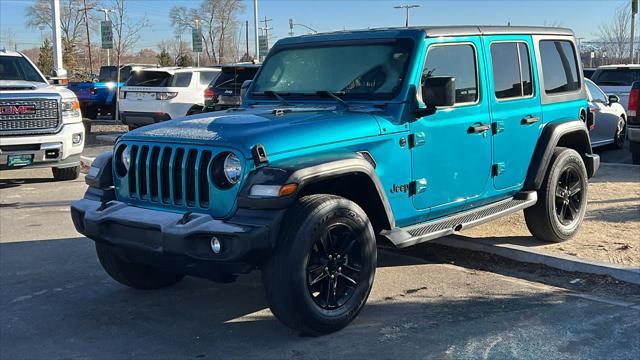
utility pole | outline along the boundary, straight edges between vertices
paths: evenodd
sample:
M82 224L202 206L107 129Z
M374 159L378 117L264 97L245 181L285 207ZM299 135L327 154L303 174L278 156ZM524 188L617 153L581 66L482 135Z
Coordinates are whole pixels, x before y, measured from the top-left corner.
M107 21L109 20L108 13L113 11L115 10L103 8L98 10L104 12L104 20ZM106 49L107 66L110 66L110 50L108 49Z
M51 0L53 20L53 49L54 55L53 59L54 63L53 78L55 84L66 85L67 71L63 68L62 45L60 11L60 0Z
M638 12L638 0L632 0L631 30L630 45L630 63L633 64L634 62L634 51L635 33L634 35L635 29L636 15Z
M273 27L268 27L268 22L271 21L272 21L272 19L268 19L265 15L264 21L263 19L265 25L260 29L264 30L264 34L266 46L267 50L269 48L268 44L269 42L268 31L273 29Z
M405 27L409 27L409 13L410 9L419 7L422 5L414 4L401 4L403 5L394 6L395 9L404 9L406 10L406 14Z
M86 0L83 0L84 5L84 9L80 10L84 12L84 20L86 29L87 39L88 49L89 65L89 69L90 69L89 73L92 73L93 69L92 63L91 42L89 29L87 11L93 8L87 8L87 4Z
M259 38L258 17L258 5L257 0L253 0L254 10L254 25L255 47L255 57L256 61L260 62L259 45Z
M248 61L249 57L249 22L247 19L245 22L245 32L246 58Z

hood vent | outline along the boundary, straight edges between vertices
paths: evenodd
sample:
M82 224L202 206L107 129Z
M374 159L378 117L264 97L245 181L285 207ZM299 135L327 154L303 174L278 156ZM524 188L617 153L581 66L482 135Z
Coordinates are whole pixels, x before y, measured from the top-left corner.
M0 90L7 91L22 91L35 90L36 88L35 86L31 85L13 85L1 86L0 84Z

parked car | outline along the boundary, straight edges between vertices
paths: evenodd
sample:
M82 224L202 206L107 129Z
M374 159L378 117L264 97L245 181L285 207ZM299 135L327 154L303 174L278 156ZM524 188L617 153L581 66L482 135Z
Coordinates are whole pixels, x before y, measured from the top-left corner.
M79 102L73 92L63 87L50 85L45 77L29 59L21 53L0 49L0 171L30 168L51 168L55 180L74 180L80 175L80 156L83 150L85 136Z
M204 90L220 73L220 68L192 67L183 68L173 67L163 67L165 68L145 69L134 71L120 93L119 106L122 122L132 129L145 125L151 124L201 112L204 107Z
M640 118L638 113L640 105L640 81L636 81L632 85L629 98L627 115L628 113L627 128L627 135L629 142L633 165L640 165Z
M260 66L255 64L236 64L232 65L222 66L220 75L213 81L209 85L205 91L205 112L222 110L240 106L241 102L241 98L240 94L242 85L245 81L253 79Z
M99 115L104 116L109 115L115 120L116 106L117 88L123 86L125 82L129 77L133 69L138 69L152 67L157 67L157 65L145 64L129 64L120 66L120 82L117 81L117 66L101 66L99 76L91 81L77 82L70 82L67 87L74 92L79 99L82 112L85 118L95 120Z
M632 83L640 80L640 65L636 64L625 64L621 65L609 65L598 67L590 79L601 88L606 94L615 95L619 97L620 101L619 103L626 109L629 99L628 99Z
M593 147L597 147L609 145L619 149L623 147L625 139L626 121L627 116L624 107L619 103L620 99L617 95L607 95L594 83L591 80L585 79L586 88L589 101L589 107L594 115L594 126L590 133L591 143Z
M190 275L230 282L238 275L260 268L269 308L283 323L305 334L320 335L339 330L351 322L364 306L372 286L377 262L376 237L385 238L398 249L450 234L524 209L527 227L541 241L558 242L568 240L578 232L586 211L588 180L599 167L599 155L593 155L585 122L589 105L572 30L558 28L455 26L354 31L283 38L274 45L245 95L242 107L233 111L200 114L138 129L119 137L112 152L97 157L85 181L90 185L84 198L72 204L71 214L76 230L95 241L99 261L110 276L128 287L151 289L167 287Z
M596 68L584 68L583 70L583 74L585 79L589 79L592 77L596 70Z

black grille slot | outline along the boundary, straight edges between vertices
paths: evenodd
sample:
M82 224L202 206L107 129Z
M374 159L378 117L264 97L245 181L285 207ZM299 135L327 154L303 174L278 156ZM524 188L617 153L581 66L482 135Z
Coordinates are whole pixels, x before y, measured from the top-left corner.
M158 179L159 159L160 151L161 151L160 147L155 146L152 149L149 162L150 168L149 166L149 171L148 175L150 180L150 187L149 191L150 197L152 201L159 201L158 192L158 186L159 188Z
M130 196L133 197L137 194L137 179L136 175L138 146L132 145L130 152L130 156L129 179L129 188Z
M173 163L173 196L174 204L181 205L183 197L182 196L183 174L183 169L184 149L178 148L176 151L175 157Z
M201 208L209 208L209 194L208 171L208 167L210 162L212 158L212 153L209 151L203 151L200 162L198 167L199 189L199 200Z
M172 152L171 148L168 147L163 149L160 169L161 189L161 194L160 194L162 202L166 203L170 203L170 164Z
M139 198L144 199L148 196L147 181L147 171L149 147L145 145L141 147L139 165L138 163L139 173L139 177L138 181L139 185L138 187L139 191Z
M194 149L188 151L186 166L185 170L186 178L185 180L186 184L186 202L187 206L195 206L196 179L196 162L198 151Z

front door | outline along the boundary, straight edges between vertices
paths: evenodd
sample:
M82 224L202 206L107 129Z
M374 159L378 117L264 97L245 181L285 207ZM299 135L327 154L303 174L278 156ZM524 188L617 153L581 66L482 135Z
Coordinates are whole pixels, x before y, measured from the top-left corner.
M494 185L497 190L507 192L513 190L519 190L523 185L535 147L543 126L540 95L536 88L537 79L535 75L535 58L532 54L533 44L530 36L517 36L484 36L485 50L488 56L488 93L492 116L493 150L494 148L492 171Z
M418 209L430 209L430 218L439 217L462 209L468 200L477 198L483 194L490 179L491 157L491 141L489 109L481 79L485 79L481 41L479 37L468 37L452 42L443 42L437 39L431 39L428 47L422 78L430 76L450 76L455 78L455 105L447 108L438 108L435 114L421 118L411 123L410 128L414 141L412 149L412 175L414 181L424 180L426 187L423 192L416 194L413 198L413 204Z
M619 117L615 110L611 106L608 99L604 92L593 83L589 81L585 81L585 84L588 91L589 99L589 106L595 117L595 127L590 132L590 138L593 146L599 146L607 144L613 141L619 121Z

